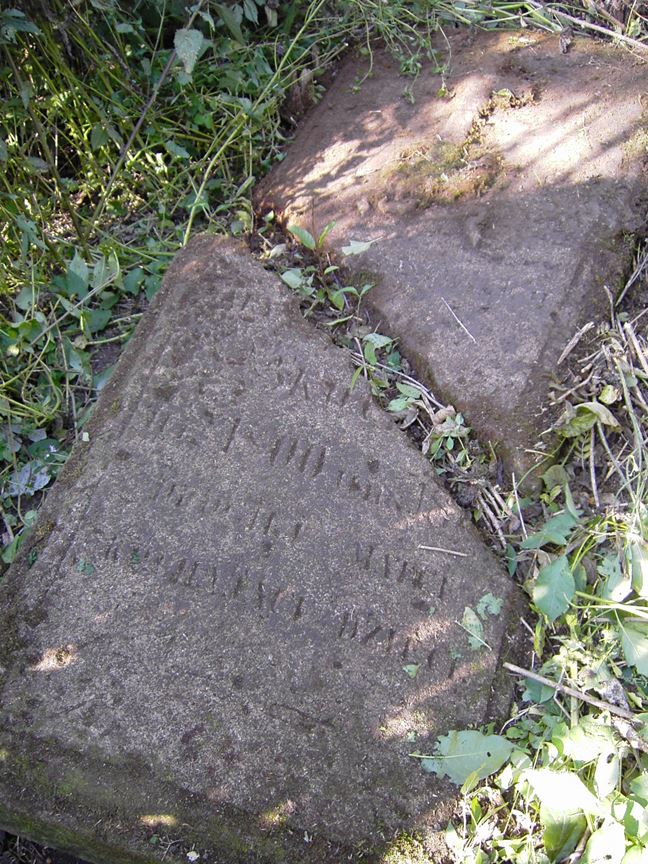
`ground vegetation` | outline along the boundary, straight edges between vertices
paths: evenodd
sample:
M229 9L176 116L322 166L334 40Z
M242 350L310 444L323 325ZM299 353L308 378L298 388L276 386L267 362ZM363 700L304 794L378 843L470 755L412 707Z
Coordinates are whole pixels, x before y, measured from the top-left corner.
M278 158L301 114L317 101L335 60L352 48L370 55L376 40L386 43L401 64L404 98L416 100L416 79L425 64L432 64L442 79L452 58L431 43L433 34L457 26L544 28L558 33L563 51L578 30L624 43L629 63L641 56L648 33L643 7L636 3L543 3L538 0L381 0L198 2L33 1L0 10L0 307L0 496L3 563L9 566L37 517L37 506L83 431L98 396L176 250L198 229L241 235L302 299L304 312L336 337L384 405L478 522L528 596L529 663L512 671L523 683L510 720L498 729L453 730L426 753L411 740L412 769L446 774L461 787L460 808L446 835L455 861L496 862L602 861L629 864L648 859L648 542L646 439L648 431L647 252L640 242L629 281L610 297L610 320L592 325L570 349L569 373L556 381L551 397L563 411L547 447L535 492L507 480L496 453L475 441L466 419L422 384L399 350L395 334L377 332L362 305L372 282L352 279L326 251L325 239L252 211L251 188ZM461 620L479 651L482 617L498 612L494 596ZM13 844L13 855L36 855L28 844ZM411 861L425 854L411 838ZM363 250L350 242L346 257Z

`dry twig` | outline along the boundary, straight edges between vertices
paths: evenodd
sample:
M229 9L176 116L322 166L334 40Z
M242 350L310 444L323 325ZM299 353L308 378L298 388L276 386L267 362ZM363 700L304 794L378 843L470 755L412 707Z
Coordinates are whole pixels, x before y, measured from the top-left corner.
M616 715L632 723L637 722L635 716L629 711L582 692L576 689L551 680L541 675L513 664L506 662L502 666L517 675L528 678L544 685L564 694L575 698Z

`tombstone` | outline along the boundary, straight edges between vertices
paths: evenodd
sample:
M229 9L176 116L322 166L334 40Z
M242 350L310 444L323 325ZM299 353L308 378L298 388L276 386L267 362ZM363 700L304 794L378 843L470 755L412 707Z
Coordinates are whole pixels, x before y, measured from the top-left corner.
M617 293L632 262L632 240L625 235L644 226L647 201L645 177L648 96L644 63L634 63L626 50L577 38L567 53L560 53L558 36L519 32L462 32L437 41L439 65L449 59L450 73L441 76L429 63L413 86L414 105L402 95L409 80L399 75L398 63L382 51L375 51L372 74L357 85L367 71L367 61L351 57L340 70L323 99L300 126L283 162L276 165L257 190L257 204L318 235L328 222L337 222L327 241L336 250L351 239L377 242L356 262L365 279L377 283L366 298L382 331L398 338L405 353L439 398L454 403L484 440L496 441L508 465L522 472L531 462L523 453L555 419L541 410L561 353L583 322L608 317L609 295Z
M345 356L300 316L294 297L236 243L202 235L178 256L98 402L86 442L80 441L43 507L35 532L0 587L0 688L0 826L96 862L185 861L187 849L200 849L204 861L338 861L360 849L387 849L399 830L420 831L434 845L451 812L457 789L422 771L409 752L433 747L436 736L505 715L511 690L500 669L517 622L518 593L464 514L435 480L431 467L373 401L362 381L350 391L352 368ZM484 645L475 650L459 621L487 592L502 600L501 614L484 616Z

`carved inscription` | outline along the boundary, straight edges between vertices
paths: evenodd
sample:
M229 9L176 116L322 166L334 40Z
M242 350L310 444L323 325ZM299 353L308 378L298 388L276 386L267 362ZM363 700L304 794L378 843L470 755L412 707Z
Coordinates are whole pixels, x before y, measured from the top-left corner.
M269 456L270 465L285 468L291 465L300 473L314 480L322 473L326 459L327 447L301 440L298 437L285 434L279 436L272 445Z
M237 615L236 608L240 606L262 620L282 622L282 626L299 626L303 619L329 633L334 639L376 652L399 662L418 662L433 671L440 646L431 642L430 638L421 639L418 634L406 631L371 610L345 609L338 611L323 610L321 606L308 599L307 593L288 584L272 573L264 573L246 564L246 556L214 562L171 554L165 551L154 534L143 537L136 545L121 542L117 535L105 535L99 532L93 544L93 568L101 568L102 564L118 565L136 574L143 567L156 575L156 592L165 597L165 589L182 589L212 597L220 614ZM383 562L382 577L388 576L392 569L384 567L390 556L373 546L363 548L358 545L355 551L355 565L361 571L367 572L374 563ZM408 582L412 588L420 588L425 575L420 569L406 561L399 561L395 570L397 581ZM86 560L68 548L64 557L75 570L87 565ZM426 609L430 596L419 596L419 601L411 601L414 608ZM264 534L270 530L274 519L274 514L259 523ZM258 509L253 521L258 521L260 514Z
M324 363L308 365L292 350L267 354L236 325L239 321L259 322L250 293L227 289L213 299L219 325L194 344L191 356L162 343L150 347L145 375L139 375L137 399L131 397L125 426L115 440L114 465L127 471L150 470L156 479L144 486L146 499L137 506L141 526L136 540L97 530L92 542L93 561L133 573L144 572L155 582L155 591L184 604L183 595L213 606L214 614L234 619L251 614L272 628L317 628L334 645L370 651L394 663L417 662L433 676L441 664L449 675L448 650L438 630L429 626L430 608L445 604L448 572L399 552L411 525L445 518L438 510L438 495L426 479L395 474L384 456L370 456L335 435L341 412L349 411L354 423L368 415L371 403L368 393L350 390L348 382L331 377ZM319 500L348 501L349 518L359 510L375 512L395 529L384 549L378 541L353 540L341 549L335 563L345 580L376 587L367 591L366 606L353 606L336 596L331 603L309 588L309 562L320 539ZM162 532L178 524L200 524L205 548L181 554L168 548ZM422 629L396 623L380 610L388 586L407 597L408 621L428 621ZM308 404L316 420L310 425L292 424L282 402ZM110 521L98 488L83 517L97 526ZM290 495L290 507L277 506L271 495ZM79 567L84 559L67 549L66 562ZM290 578L282 574L283 560L289 562ZM259 494L256 475L266 478ZM141 447L146 438L154 447Z
M355 546L355 562L359 568L387 581L394 581L398 584L406 584L417 590L424 590L428 596L435 598L439 601L443 601L446 589L447 575L444 571L440 576L430 565L425 566L418 563L414 563L378 549L374 545L357 542Z

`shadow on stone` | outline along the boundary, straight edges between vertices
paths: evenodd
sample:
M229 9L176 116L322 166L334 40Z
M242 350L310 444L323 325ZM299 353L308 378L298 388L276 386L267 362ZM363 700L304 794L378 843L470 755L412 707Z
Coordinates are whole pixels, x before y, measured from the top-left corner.
M549 380L564 347L584 321L605 317L610 294L619 289L632 256L632 232L644 230L647 195L645 171L647 149L645 65L632 63L625 52L592 41L578 40L568 55L559 54L557 37L523 34L461 32L452 37L451 74L445 79L425 72L415 87L416 105L402 99L403 80L394 61L377 51L373 74L358 91L353 85L364 67L353 58L346 63L320 105L306 118L283 160L259 186L256 201L317 234L330 220L337 224L326 240L337 249L350 239L378 241L354 264L378 285L367 295L375 320L398 340L438 396L457 405L483 439L497 442L510 467L522 470L530 464L523 452L550 422L541 412Z

